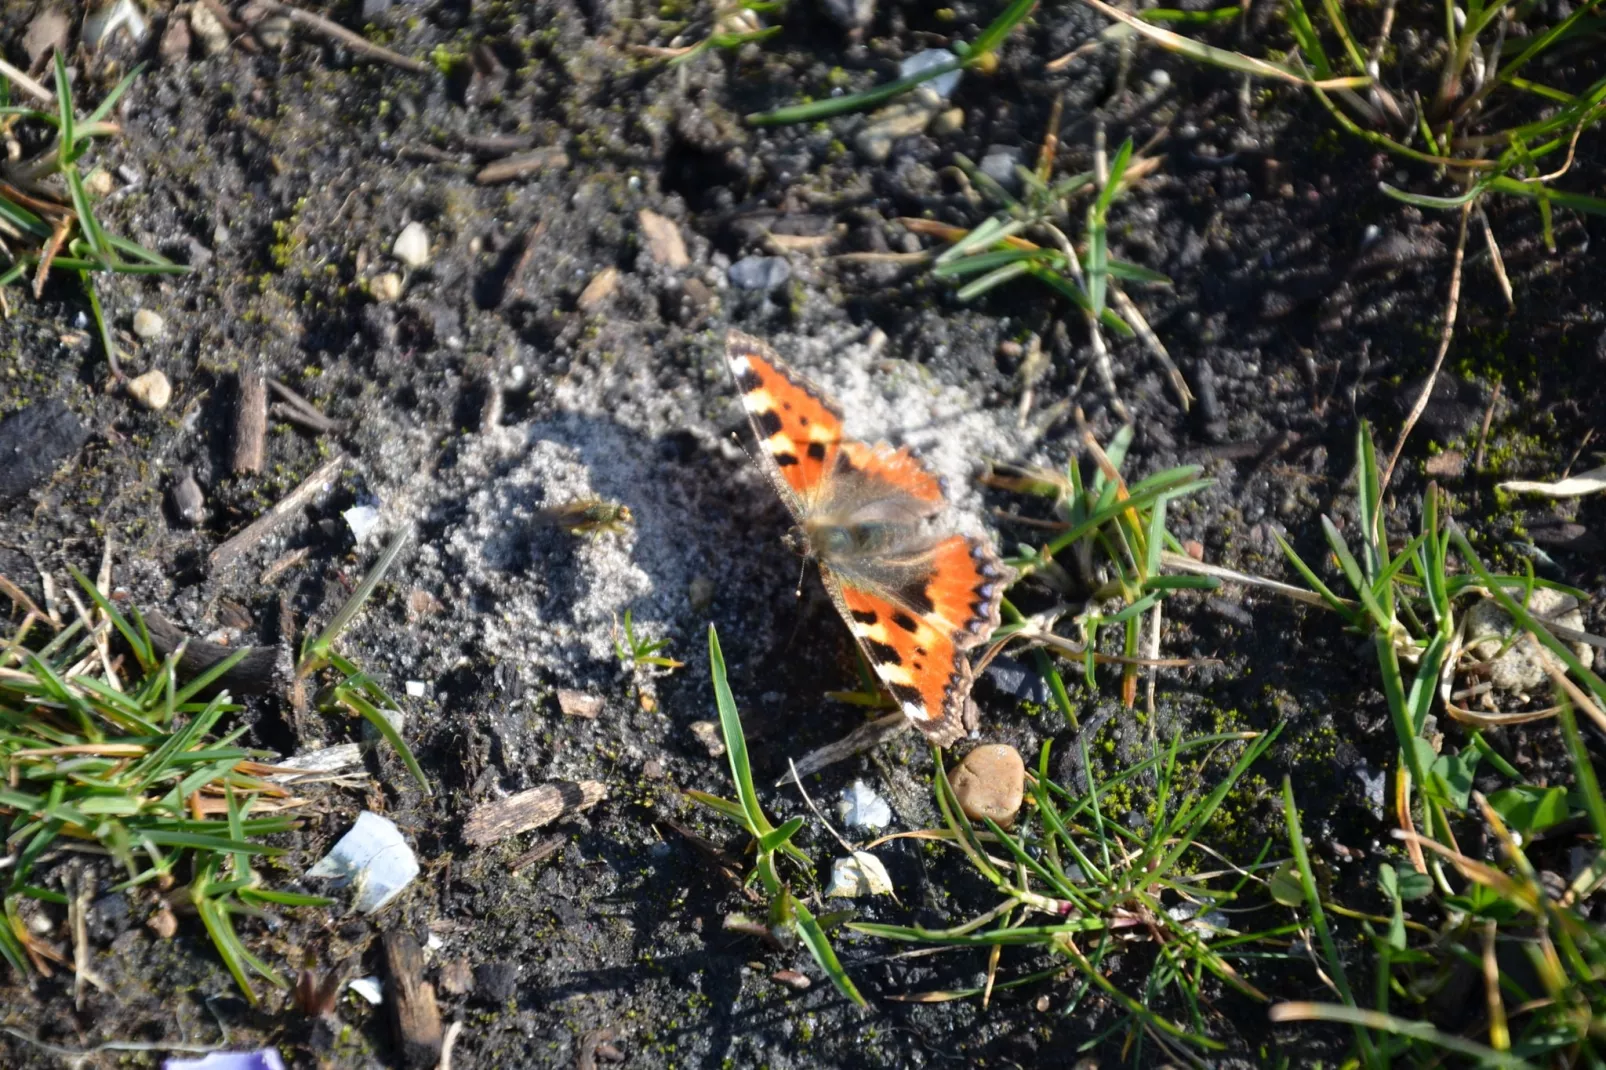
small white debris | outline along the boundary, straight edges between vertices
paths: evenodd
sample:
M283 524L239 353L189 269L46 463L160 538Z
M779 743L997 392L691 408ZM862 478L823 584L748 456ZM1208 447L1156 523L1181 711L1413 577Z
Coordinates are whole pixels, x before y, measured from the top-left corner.
M152 340L160 337L165 329L165 321L162 316L150 310L141 308L134 313L132 326L134 334L144 340Z
M381 303L390 303L399 299L403 289L403 281L400 275L394 272L388 272L377 276L370 282L370 295L377 301Z
M350 981L348 987L350 991L371 1005L376 1006L380 1005L383 999L382 984L378 976L369 976L354 979Z
M694 737L704 746L711 758L721 758L726 752L725 746L719 724L713 721L704 720L695 722L689 726Z
M342 515L351 531L355 541L360 547L379 524L379 510L371 505L358 505L344 511Z
M421 268L430 261L430 246L428 233L420 222L415 221L407 224L395 241L392 251L395 258L411 269Z
M151 370L129 381L127 385L128 394L137 402L146 408L155 411L159 411L167 406L171 399L172 389L167 377L159 370Z
M425 696L427 690L426 685L423 681L411 680L407 680L404 685L406 693L410 698L421 698Z
M191 5L189 20L191 29L200 41L207 56L216 56L227 50L230 44L228 33L210 9L203 2Z
M425 943L425 950L432 952L438 951L445 947L444 942L438 934L433 931L429 933Z
M80 33L81 43L92 52L106 42L120 29L126 29L131 40L137 44L147 35L149 27L137 4L132 0L113 0L85 16Z
M893 891L892 881L885 867L877 857L866 851L855 851L849 856L836 859L833 863L828 885L822 894L828 897L836 896L851 898L872 895L890 895Z
M838 811L844 823L850 828L881 829L890 824L892 817L890 806L861 780L855 780L843 793L842 799L838 806Z
M900 63L899 74L900 78L907 78L956 61L957 57L951 52L945 49L933 49L916 53L906 58ZM941 98L945 99L951 96L960 79L962 71L956 69L931 79L922 84L932 90Z
M414 854L393 821L368 811L362 811L350 831L337 842L328 854L307 872L308 877L331 879L337 887L354 884L358 891L352 909L370 915L394 898L418 875L420 867Z
M1554 482L1509 481L1498 484L1498 489L1515 493L1530 493L1552 498L1568 498L1606 491L1606 467L1599 467L1571 477Z
M354 743L347 743L305 752L282 759L275 763L277 767L296 772L276 773L268 778L277 781L289 780L301 776L337 773L360 765L362 761L361 745Z

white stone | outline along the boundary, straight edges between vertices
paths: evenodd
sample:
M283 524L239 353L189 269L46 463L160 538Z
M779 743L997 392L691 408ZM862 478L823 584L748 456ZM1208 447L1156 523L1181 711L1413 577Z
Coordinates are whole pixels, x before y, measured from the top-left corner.
M374 278L370 285L370 292L374 299L381 303L390 303L399 299L403 289L403 282L401 276L394 272L387 272Z
M828 885L823 894L828 897L857 897L871 895L889 895L893 893L893 884L884 864L874 855L866 851L855 851L849 856L836 859L833 863Z
M392 251L393 255L408 268L416 269L428 264L430 257L430 248L429 235L421 223L415 221L407 224L395 241Z
M142 339L152 340L161 336L165 329L165 320L158 314L150 310L141 308L134 313L132 326L134 334Z
M171 400L172 388L165 374L158 370L151 370L129 381L127 387L129 395L137 402L149 410L158 411L166 407Z

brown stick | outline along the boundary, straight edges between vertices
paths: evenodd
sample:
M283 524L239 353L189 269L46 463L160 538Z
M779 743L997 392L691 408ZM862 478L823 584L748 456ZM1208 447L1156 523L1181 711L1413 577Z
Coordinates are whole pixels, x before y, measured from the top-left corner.
M144 614L145 624L156 652L164 657L183 646L184 651L175 668L177 676L182 680L192 679L242 648L223 646L189 636L161 614L152 611ZM216 681L214 689L227 689L236 694L266 694L274 689L279 650L271 646L244 647L248 652L244 658Z
M391 1005L394 1023L404 1065L416 1068L435 1067L440 1058L443 1041L443 1032L433 985L422 979L425 963L422 949L411 935L404 933L390 933L384 937L384 950L394 993Z
M606 786L596 781L555 782L477 807L471 812L464 825L464 839L473 846L486 846L508 837L546 825L567 813L588 809L607 796Z
M488 164L476 174L475 182L484 185L495 184L521 178L548 168L562 168L568 166L569 158L561 148L545 147L528 152L512 155Z
M428 63L398 54L368 41L358 34L323 17L276 0L259 0L270 13L283 14L295 22L335 40L357 53L382 61L409 72L427 75L435 69Z
M263 470L267 419L265 379L259 372L245 372L238 377L239 394L232 465L233 472L238 475L255 474Z
M326 484L336 476L347 460L343 455L338 454L325 463L266 513L213 551L208 560L210 568L215 572L225 568L288 520L290 516L323 490Z

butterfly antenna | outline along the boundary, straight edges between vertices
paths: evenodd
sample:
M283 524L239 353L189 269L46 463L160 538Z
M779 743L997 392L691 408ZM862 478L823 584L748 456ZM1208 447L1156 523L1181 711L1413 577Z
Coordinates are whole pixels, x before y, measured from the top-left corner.
M807 568L807 558L800 561L800 568L799 577L795 589L795 598L801 601L803 597L803 586Z

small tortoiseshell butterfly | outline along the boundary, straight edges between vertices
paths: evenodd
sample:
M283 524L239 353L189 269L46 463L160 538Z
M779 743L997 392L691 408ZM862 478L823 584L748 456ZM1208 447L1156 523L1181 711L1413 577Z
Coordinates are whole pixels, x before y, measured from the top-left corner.
M984 540L932 530L931 522L946 506L942 483L906 448L866 444L843 436L840 408L822 391L785 365L767 343L733 330L727 335L726 359L759 442L765 471L798 524L786 541L794 549L818 561L826 589L877 676L910 721L938 746L949 746L966 732L972 673L965 651L986 641L998 625L1001 594L1012 575Z

